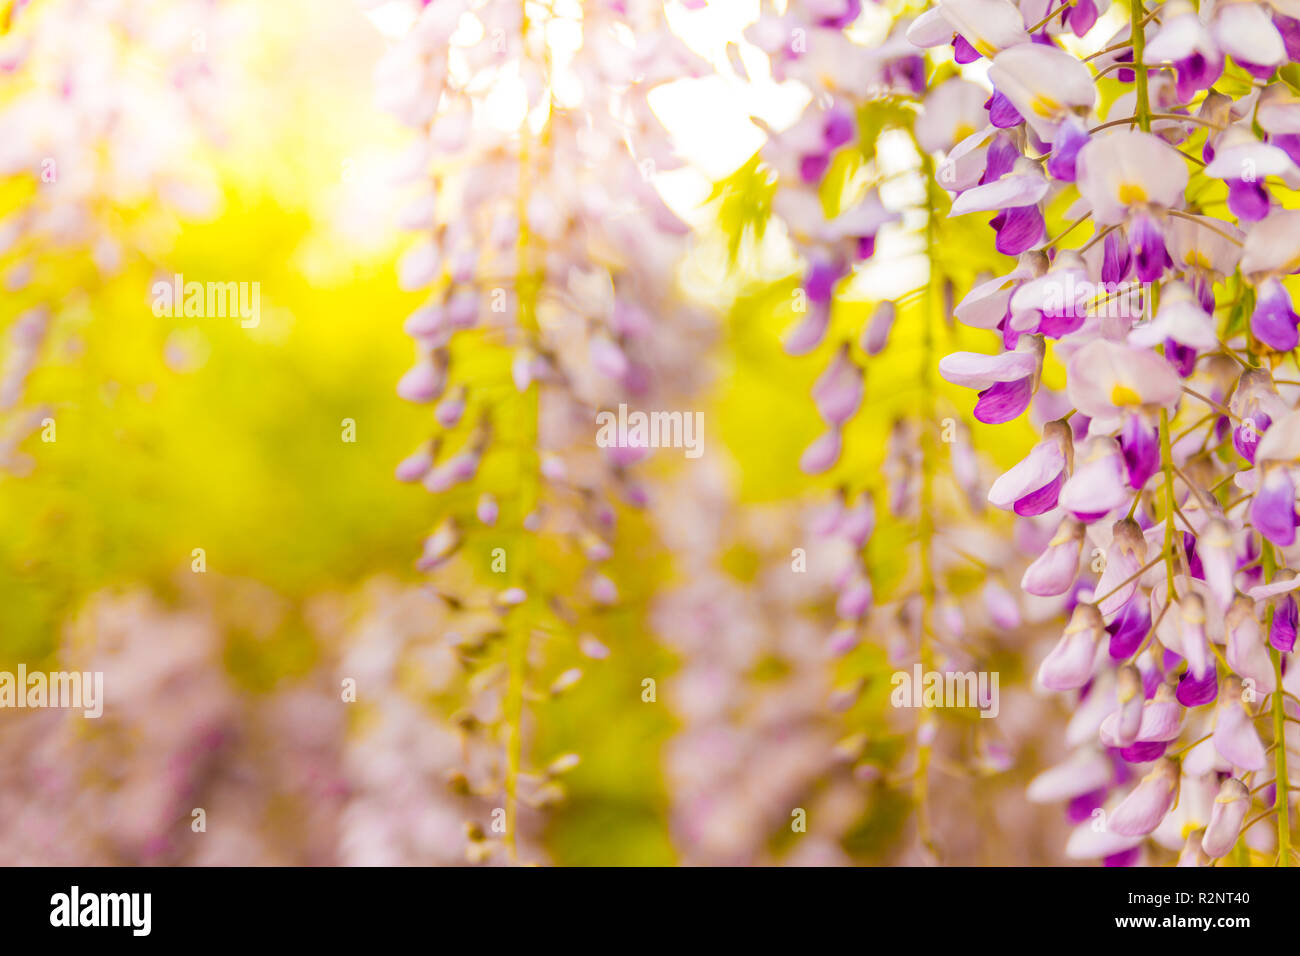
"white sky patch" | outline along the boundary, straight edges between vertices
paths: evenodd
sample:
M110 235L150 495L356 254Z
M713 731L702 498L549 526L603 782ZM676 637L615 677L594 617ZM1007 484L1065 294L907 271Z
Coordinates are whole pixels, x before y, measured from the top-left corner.
M399 38L408 32L418 17L419 8L408 0L378 0L378 2L365 3L365 15L380 34L388 38Z
M655 184L671 208L689 222L699 219L698 207L715 182L733 173L761 147L766 137L748 118L756 115L774 129L783 129L796 121L811 97L802 84L773 82L766 55L744 39L743 31L759 17L758 0L728 0L694 12L673 4L666 8L669 26L693 52L710 62L717 72L715 76L679 80L656 88L648 97L652 109L669 132L680 156L691 167L658 175ZM728 55L728 44L733 44L748 79L736 72Z
M693 12L676 3L665 6L669 26L689 48L713 67L715 74L665 83L649 93L649 104L670 135L683 167L654 175L655 186L669 206L688 223L702 224L710 214L702 205L717 182L732 174L762 147L766 136L749 118L757 117L774 130L784 130L799 118L812 96L801 83L773 81L767 56L744 38L744 32L760 15L760 0L725 0ZM879 237L877 261L868 264L845 292L870 297L913 288L925 279L924 256L912 256L906 227L887 227ZM878 161L883 171L902 172L881 192L886 204L894 208L906 207L919 189L919 169L912 178L905 171L915 168L915 157L907 138L884 137L878 147ZM499 71L479 108L494 129L516 129L523 119L523 87L517 69ZM578 20L562 18L548 24L548 44L552 49L557 97L562 101L571 93L567 65L581 40ZM384 36L399 36L409 29L414 14L412 0L376 0L365 14ZM988 64L983 61L962 70L982 75ZM564 0L557 0L557 11L573 17Z

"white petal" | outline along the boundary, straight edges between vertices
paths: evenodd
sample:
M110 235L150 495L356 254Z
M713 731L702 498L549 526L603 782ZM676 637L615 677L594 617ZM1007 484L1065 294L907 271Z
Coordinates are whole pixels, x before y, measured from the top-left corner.
M1065 466L1065 457L1057 441L1044 441L1036 445L1025 458L999 477L990 488L988 495L989 502L1000 509L1010 510L1018 499L1049 484L1062 472Z
M982 186L977 186L964 192L954 200L949 215L956 216L978 211L991 211L1036 204L1046 195L1049 187L1047 180L1039 176L1012 174Z
M1285 151L1275 146L1257 141L1252 138L1250 142L1244 142L1217 151L1214 160L1204 168L1204 174L1210 177L1227 180L1234 179L1246 179L1248 175L1263 177L1271 175L1288 176L1297 173L1295 165Z
M1147 44L1145 62L1152 63L1173 62L1187 58L1197 51L1217 52L1212 43L1209 33L1201 23L1195 13L1188 13L1171 18Z
M995 355L966 352L958 352L944 357L939 364L940 375L952 384L983 390L997 383L1016 381L1033 375L1037 368L1037 358L1028 352L1006 352Z
M989 72L989 78L996 88L1006 96L1040 137L1050 142L1066 113L1077 108L1091 108L1096 100L1096 90L1091 72L1076 56L1055 47L1032 43L1005 49L996 56Z
M921 48L928 48L947 45L953 37L954 29L938 8L932 8L919 15L907 28L906 37L914 45Z
M1235 59L1263 66L1272 66L1285 62L1286 52L1282 38L1263 6L1252 3L1230 3L1217 8L1212 28L1214 37L1221 49Z
M1148 203L1166 207L1180 206L1188 179L1186 164L1167 143L1148 133L1117 129L1095 137L1080 150L1078 157L1078 186L1081 194L1092 204L1097 222L1104 225L1119 223L1127 216L1130 205Z
M1029 42L1029 37L1021 14L1018 8L1008 0L939 0L938 8L956 32L960 33L976 50L986 57L993 57L997 51Z
M1279 210L1272 213L1265 219L1254 224L1246 235L1241 263L1242 271L1248 275L1263 273L1290 273L1300 269L1300 210Z
M1172 408L1182 395L1181 382L1171 366L1161 357L1152 352L1098 339L1085 345L1070 359L1067 391L1076 408L1090 416L1113 414L1117 408L1149 404Z

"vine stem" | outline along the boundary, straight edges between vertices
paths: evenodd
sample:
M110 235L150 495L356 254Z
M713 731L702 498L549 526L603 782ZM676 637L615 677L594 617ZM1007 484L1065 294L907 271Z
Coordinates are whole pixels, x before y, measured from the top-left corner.
M1161 463L1167 500L1165 539L1163 553L1166 565L1167 591L1167 607L1176 599L1174 560L1176 552L1174 544L1175 526L1174 520L1176 505L1169 418L1167 409L1162 409L1160 420L1160 439Z
M1041 20L1033 26L1026 31L1031 34L1045 26L1054 18L1061 15L1074 6L1078 0L1066 0L1060 7L1054 9L1050 12Z
M1197 216L1178 210L1169 209L1165 211L1176 218L1180 218L1198 225L1211 231L1239 247L1244 247L1244 241L1208 223L1204 217Z
M1289 804L1289 784L1285 730L1285 699L1282 687L1281 654L1276 648L1270 647L1269 652L1275 678L1275 689L1272 701L1274 740L1275 782L1275 798L1273 811L1276 815L1277 837L1280 851L1277 866L1290 867L1291 838ZM1271 544L1265 541L1262 550L1262 563L1266 581L1271 581L1277 569L1275 555ZM1266 610L1265 633L1271 632L1274 609L1270 604Z
M920 655L923 674L932 670L933 654L931 630L936 593L933 571L932 554L934 528L932 508L933 502L932 464L928 432L923 428L920 437L920 460L921 480L918 523L918 539L920 586L922 598ZM926 246L931 272L924 291L923 308L923 358L920 374L925 406L924 413L931 422L934 417L934 400L931 370L934 349L933 326L936 308L936 278L933 270L935 242L933 188L935 172L933 159L922 150L927 197ZM914 786L914 799L916 803L918 837L923 847L937 857L931 830L928 777L931 755L931 743L919 743Z
M1222 131L1223 127L1195 116L1170 113L1151 113L1148 109L1145 114L1147 121L1145 131L1149 131L1149 123L1151 119L1168 120L1187 123ZM1092 133L1122 125L1131 125L1140 119L1140 115L1108 121L1090 129L1088 132ZM1146 69L1151 67L1142 63L1137 71L1143 76L1143 86L1146 82ZM1124 63L1119 65L1126 68L1133 68L1133 64Z
M531 610L535 600L526 571L533 564L533 536L523 524L535 508L538 495L536 469L520 461L518 545L509 561L511 585L523 588L527 596L524 602L510 611L507 647L508 676L504 712L506 722L505 821L504 843L511 862L518 861L518 786L522 756L522 724L530 630ZM540 284L530 270L532 237L527 216L532 178L530 164L533 145L528 116L524 116L520 129L517 211L518 229L515 291L518 301L519 327L528 339L534 339L538 333L537 311ZM521 456L535 454L539 405L538 385L534 382L520 395L518 415L522 434L517 446ZM521 57L527 57L529 27L528 0L521 0Z
M1131 42L1134 65L1145 63L1144 9L1142 0L1130 0L1130 12ZM1135 66L1135 85L1137 106L1135 116L1142 131L1150 133L1151 119L1147 73L1144 66Z

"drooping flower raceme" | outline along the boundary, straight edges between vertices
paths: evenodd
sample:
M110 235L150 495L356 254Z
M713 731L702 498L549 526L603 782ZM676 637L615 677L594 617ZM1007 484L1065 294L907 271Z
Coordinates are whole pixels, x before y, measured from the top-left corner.
M0 28L0 66L7 92L0 107L0 177L7 198L0 212L0 277L5 299L3 358L0 365L0 470L25 471L35 463L18 448L42 423L49 409L29 405L29 382L69 305L68 289L106 283L136 263L157 264L175 217L208 213L218 199L211 173L195 157L202 146L217 140L223 127L217 103L229 77L221 65L234 23L220 3L197 0L134 3L52 0L48 3L11 5Z
M987 655L993 645L1015 644L1023 630L1024 612L1013 591L1016 575L1004 583L996 571L979 587L970 584L983 570L1012 568L1020 559L1005 536L991 533L974 518L986 508L973 492L989 475L955 409L949 410L930 366L945 288L954 282L937 250L957 237L940 219L948 200L920 171L930 153L951 149L969 136L988 96L962 80L934 84L925 56L908 41L909 17L866 24L859 3L792 2L779 12L767 9L745 35L769 55L775 79L796 81L808 89L811 100L792 125L769 133L753 167L745 168L770 190L770 209L795 265L783 347L791 356L811 355L822 364L810 397L824 430L804 450L798 465L808 475L834 474L839 485L808 529L819 539L808 560L835 560L835 628L826 643L827 657L854 676L883 643L891 669L911 679L914 664L922 670L990 674ZM932 792L932 764L961 747L934 709L869 717L865 733L859 700L866 682L848 679L829 701L850 714L848 732L840 746L862 782L885 778L914 800L917 837L900 859L935 858L946 851L934 822L946 794ZM967 363L960 374L988 397L975 416L1000 418L1004 406L1023 406L1038 378L1042 358L1030 349ZM1023 223L1017 213L1003 234L1014 245L1030 232L1047 183L1036 169L1022 178L988 186L986 204L996 190L1033 213ZM1008 741L997 736L992 721L979 720L975 746L962 755L966 773L989 773L1009 765ZM884 745L867 747L872 719L905 725L898 767L880 758ZM881 451L879 465L861 466L865 448Z
M519 0L440 0L427 4L377 68L380 102L418 132L404 176L412 191L404 220L418 237L399 265L401 286L427 296L404 325L416 345L416 362L396 386L399 396L432 407L431 437L397 467L397 477L435 493L438 519L418 562L451 610L452 635L472 676L462 732L499 749L501 760L466 769L470 790L501 794L503 821L473 820L481 860L502 848L515 858L518 804L550 802L560 789L554 764L533 770L523 738L526 697L562 694L609 651L596 636L610 613L626 608L625 586L609 571L620 507L643 505L648 492L633 478L632 467L652 450L634 437L598 443L597 414L623 405L670 402L675 388L689 394L708 327L676 297L673 278L685 228L663 203L652 180L674 163L666 136L648 107L647 94L662 83L701 72L692 54L667 30L660 2L537 5Z
M869 798L858 777L865 736L842 733L840 713L826 702L839 700L826 660L824 614L809 613L809 593L834 593L833 567L810 553L807 574L791 574L785 543L812 518L783 505L741 508L732 500L727 471L712 450L708 458L685 467L652 508L658 530L672 552L680 583L656 596L651 619L656 632L678 655L680 665L664 688L664 699L674 714L678 729L665 748L664 771L672 809L671 828L683 862L690 865L839 864L852 862L840 842L865 812ZM741 582L724 570L724 553L740 549L757 558L753 580ZM779 840L802 811L813 824L799 828L797 841Z
M953 194L953 214L991 214L992 244L1018 261L998 277L973 286L954 310L958 321L998 334L995 353L948 355L938 369L950 382L978 390L975 416L992 425L1030 415L1046 423L1041 443L990 486L989 500L1045 532L1021 586L1032 595L1058 600L1063 628L1057 644L1040 658L1037 681L1077 703L1065 740L1073 753L1029 787L1035 801L1067 801L1076 829L1066 849L1070 856L1119 864L1166 860L1197 866L1217 860L1293 863L1294 788L1300 782L1294 647L1297 431L1296 317L1292 277L1300 268L1300 213L1285 208L1300 175L1295 135L1300 108L1292 86L1297 21L1278 5L1245 1L1194 7L1180 0L1116 10L1090 32L1098 8L996 0L940 0L908 33L920 47L952 43L957 62L988 61L986 113L964 121L971 132L940 159L937 182ZM954 115L971 107L954 99L945 105Z

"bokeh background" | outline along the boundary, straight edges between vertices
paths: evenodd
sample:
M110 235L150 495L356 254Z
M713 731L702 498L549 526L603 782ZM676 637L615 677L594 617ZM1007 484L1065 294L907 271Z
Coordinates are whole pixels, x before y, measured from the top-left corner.
M400 324L417 302L395 280L404 240L390 174L408 134L374 106L371 77L387 43L382 20L349 0L122 2L6 2L0 80L0 324L6 329L0 477L0 668L103 670L108 703L98 722L58 710L0 712L0 862L7 864L459 864L480 860L465 823L487 824L498 797L460 792L455 774L467 757L455 717L462 660L445 639L445 611L413 564L437 509L429 494L394 482L393 467L420 438L421 413L393 393L411 355ZM658 466L651 513L625 523L620 579L638 582L627 607L596 636L611 652L576 688L532 708L528 749L539 758L579 753L554 806L524 815L526 860L561 864L916 863L931 859L916 841L904 745L917 717L888 707L888 625L872 625L849 659L827 657L835 591L807 529L836 480L808 478L796 464L820 426L808 393L820 368L780 349L792 276L779 262L730 263L727 242L763 197L743 167L764 137L746 116L789 123L807 96L757 75L746 84L727 65L724 47L758 13L739 0L682 29L721 73L662 96L661 114L689 165L655 184L696 230L681 282L715 322L706 349L705 456ZM1023 800L1025 780L1060 754L1058 711L1024 688L1028 649L1046 638L1027 625L1003 654L1001 717L992 723L958 715L941 731L955 760L932 771L933 826L946 863L1059 863L1066 821ZM169 275L260 283L261 321L154 316L148 289ZM913 373L899 365L868 382L872 413L846 445L843 470L885 475L894 420L914 409ZM884 512L870 555L878 594L886 598L911 532ZM901 355L935 335L961 338L941 316L900 323ZM1016 461L1033 439L1027 427L980 451L985 468ZM856 329L874 306L869 287L860 302L838 305L834 322ZM791 543L808 540L812 574L791 575ZM955 257L973 247L953 224L942 247ZM345 677L362 689L355 704L339 698ZM641 699L646 676L660 681L658 702ZM939 398L961 423L969 400ZM807 810L808 832L791 830L792 809ZM986 572L971 568L967 590L981 588ZM989 263L961 263L970 279Z

